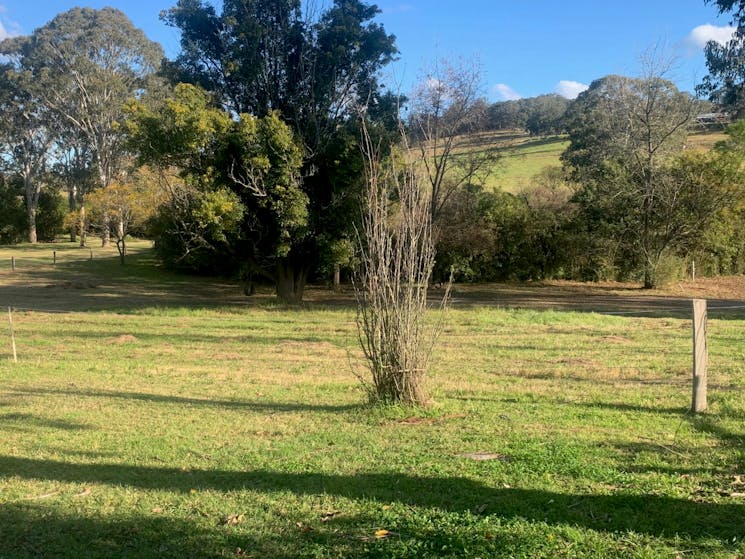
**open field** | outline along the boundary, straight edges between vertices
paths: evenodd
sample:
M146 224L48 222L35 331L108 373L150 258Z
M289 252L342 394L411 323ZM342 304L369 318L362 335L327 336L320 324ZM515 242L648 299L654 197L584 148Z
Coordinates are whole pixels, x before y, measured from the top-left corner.
M500 147L502 158L486 182L487 188L500 189L506 192L517 193L531 187L534 177L548 167L561 165L560 156L570 143L565 136L531 136L524 132L508 131L492 131L473 135L465 142L465 146L459 153L475 150L481 150L494 146ZM695 131L689 137L687 148L709 150L717 142L725 139L726 135L720 131L703 132Z
M625 285L551 284L459 287L431 369L432 404L429 409L368 408L353 371L362 372L350 297L315 288L303 308L280 308L267 293L247 300L233 284L168 274L153 267L146 244L134 243L129 266L119 267L115 254L94 249L94 257L70 244L0 247L0 304L15 306L14 320L19 362L11 362L9 336L0 337L0 558L61 557L204 557L305 558L540 557L743 558L745 547L745 316L723 310L709 323L710 411L690 416L690 321L676 305L653 307L653 303L712 295L735 307L744 299L742 281L701 282L647 295ZM617 316L587 312L600 303L633 312ZM6 263L13 254L19 264L14 274ZM58 249L57 266L46 260Z

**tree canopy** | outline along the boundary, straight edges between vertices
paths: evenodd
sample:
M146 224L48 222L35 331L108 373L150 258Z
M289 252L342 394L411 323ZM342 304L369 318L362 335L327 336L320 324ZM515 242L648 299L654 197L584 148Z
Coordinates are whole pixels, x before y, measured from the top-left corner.
M745 0L705 0L707 4L715 4L720 14L732 13L732 23L736 28L734 35L727 43L723 45L715 41L709 41L705 48L706 63L709 72L697 88L698 93L721 105L725 109L740 117L745 113L745 57Z
M351 228L359 193L362 165L358 144L359 133L356 122L361 107L367 107L367 117L385 119L384 112L398 109L378 80L378 73L396 54L395 40L373 19L380 10L359 0L337 0L315 18L303 19L300 0L225 0L220 14L210 4L197 0L181 0L163 15L164 20L181 31L181 54L165 67L171 81L197 84L214 95L216 102L233 115L250 114L260 118L275 114L290 126L303 147L303 158L300 188L306 201L306 224L289 238L286 252L274 271L278 291L284 299L296 300L302 297L302 287L310 270L318 264L319 255L326 253L322 245L329 246L353 234Z

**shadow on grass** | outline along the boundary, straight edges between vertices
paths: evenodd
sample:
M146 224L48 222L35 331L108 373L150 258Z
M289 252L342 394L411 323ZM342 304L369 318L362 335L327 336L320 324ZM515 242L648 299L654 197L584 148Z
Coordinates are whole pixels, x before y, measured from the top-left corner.
M526 519L530 521L581 526L594 530L608 532L633 532L666 537L677 535L693 539L706 538L730 539L742 536L745 504L705 503L664 496L620 493L607 495L589 494L567 494L536 489L496 488L469 479L457 477L429 477L392 473L370 473L355 475L339 475L320 473L295 473L261 470L237 471L203 470L187 470L118 464L80 464L0 455L0 474L19 478L84 484L99 483L148 490L164 490L187 493L195 489L227 492L244 490L267 493L288 491L298 495L331 495L356 500L373 500L383 503L398 503L456 513L478 510L506 519Z
M8 394L67 396L132 400L159 404L163 403L169 404L237 410L257 411L271 413L286 412L321 412L336 413L364 408L364 404L328 405L239 400L217 400L148 393L83 389L40 389L28 388L8 390Z
M31 431L35 428L46 428L72 431L75 430L84 430L89 428L87 425L64 420L47 418L27 413L9 413L0 415L0 428L4 430L13 430L21 432Z

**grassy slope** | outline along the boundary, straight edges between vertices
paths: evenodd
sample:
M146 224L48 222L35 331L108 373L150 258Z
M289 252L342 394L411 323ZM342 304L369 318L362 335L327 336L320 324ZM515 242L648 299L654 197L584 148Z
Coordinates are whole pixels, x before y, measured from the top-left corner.
M476 135L466 141L467 150L477 150L496 145L502 148L502 159L487 180L486 185L490 188L498 188L506 192L516 193L531 186L532 178L547 167L561 165L560 156L568 146L568 141L565 136L532 137L524 133L504 132L491 132ZM710 149L716 142L725 138L723 132L695 132L689 138L689 149Z
M187 279L151 271L144 246L123 273L112 257L11 273L0 266L0 300L13 283L47 281L55 308L74 308L80 301L79 279L104 286L125 281L133 297L90 297L92 311L63 313L15 312L19 364L10 363L7 343L0 360L0 557L496 557L737 557L745 554L744 349L741 320L710 321L711 412L699 417L689 416L690 327L687 320L474 308L451 311L432 373L434 404L430 410L368 409L349 363L358 363L353 309L312 305L304 309L282 309L270 303L223 306L230 289L199 280L190 294ZM492 452L494 460L475 461L463 454Z

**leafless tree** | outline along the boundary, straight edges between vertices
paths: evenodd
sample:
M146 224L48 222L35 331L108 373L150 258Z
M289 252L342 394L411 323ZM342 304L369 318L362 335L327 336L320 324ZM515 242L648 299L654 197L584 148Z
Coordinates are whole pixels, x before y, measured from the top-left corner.
M444 206L456 191L463 185L483 182L493 170L498 158L497 147L475 148L472 144L474 134L482 129L488 105L480 101L481 73L478 63L441 61L437 62L427 71L412 95L410 125L411 133L424 168L431 193L429 202L432 220L436 222Z

